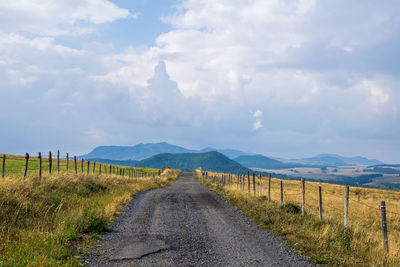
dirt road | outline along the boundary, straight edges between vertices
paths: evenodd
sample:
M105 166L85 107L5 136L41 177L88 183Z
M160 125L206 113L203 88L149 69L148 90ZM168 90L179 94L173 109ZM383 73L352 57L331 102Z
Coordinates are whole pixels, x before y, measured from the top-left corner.
M198 266L202 265L211 266L312 266L309 262L284 245L281 239L275 237L257 227L215 194L202 187L196 180L192 173L183 173L176 183L168 187L138 194L131 202L128 207L116 220L111 227L112 231L104 235L100 244L85 260L89 266Z

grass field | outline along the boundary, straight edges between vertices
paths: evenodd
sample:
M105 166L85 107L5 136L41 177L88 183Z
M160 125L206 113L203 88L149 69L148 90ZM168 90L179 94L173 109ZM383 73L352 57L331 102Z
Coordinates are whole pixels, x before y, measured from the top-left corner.
M63 171L59 174L54 173L50 177L45 171L41 180L38 179L34 164L25 181L20 178L22 173L20 160L17 156L12 160L10 155L9 167L14 166L18 173L6 173L5 179L0 181L0 266L78 266L80 262L80 255L85 252L85 248L92 244L98 235L107 230L109 224L115 216L119 214L137 192L167 185L178 176L179 171L165 170L160 176L143 178L131 178L114 175L87 175L81 174L75 175L72 171L68 173ZM154 168L141 171L154 172Z
M331 265L358 266L400 266L400 191L386 190L354 187L350 187L349 206L349 226L348 231L344 231L343 223L344 219L344 186L312 182L306 182L306 217L301 217L301 181L283 180L284 196L284 205L280 207L280 180L271 178L271 202L268 202L266 197L268 181L264 176L262 180L262 194L259 193L259 180L256 178L256 196L253 192L253 187L251 183L251 193L247 193L247 184L244 192L235 185L229 186L218 186L209 182L205 185L223 197L235 207L262 227L285 237L296 250L308 256L313 262ZM389 245L389 254L385 253L382 247L382 238L381 217L379 205L382 200L386 201ZM319 220L318 191L318 186L322 186L323 220ZM221 176L222 174L209 173L210 176L215 175Z
M24 172L25 156L15 155L11 155L7 154L6 157L5 172L5 176L22 177ZM31 156L29 159L28 168L28 174L34 175L38 175L38 170L39 162L38 157ZM102 166L102 173L104 173L104 165L107 169L108 173L110 164L103 164L90 162L89 173L99 173L99 167ZM134 167L136 168L130 167L113 165L114 167L134 169L140 174L145 173L149 174L152 173L156 173L159 171L157 169ZM82 170L82 161L77 159L77 170L78 174L87 174L87 161L83 161L83 173ZM49 159L47 158L48 154L46 155L42 155L42 173L48 172L49 168ZM67 159L60 159L59 168L61 172L66 172L67 163ZM75 174L74 164L74 160L70 158L68 162L68 173ZM58 173L57 159L53 154L52 163L52 173ZM1 165L2 158L0 158L0 163Z

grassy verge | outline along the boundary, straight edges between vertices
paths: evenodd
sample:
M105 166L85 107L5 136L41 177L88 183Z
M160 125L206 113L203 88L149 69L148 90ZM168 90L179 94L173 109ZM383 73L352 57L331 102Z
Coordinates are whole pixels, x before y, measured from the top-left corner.
M374 218L376 214L370 214L372 218L351 216L352 223L350 228L345 231L342 222L333 217L328 217L321 221L309 208L305 217L301 217L301 207L298 202L285 198L285 203L282 207L279 202L271 201L270 203L264 195L253 195L239 189L235 186L219 186L209 182L205 182L205 186L222 197L234 207L255 223L263 228L287 239L290 246L300 253L305 255L309 258L311 262L333 266L400 266L400 258L398 253L397 240L392 240L391 254L385 254L382 249L382 241L374 237L375 233L381 234L379 225L375 223L364 227L365 222ZM397 237L398 226L393 224L391 235ZM359 208L358 214L364 214L362 208ZM294 190L284 192L293 194ZM384 194L390 194L385 191ZM278 196L274 199L278 200Z
M16 178L22 178L24 169L25 161L25 157L20 155L14 155L6 154L5 171L5 176L12 176ZM73 158L69 158L68 163L68 172L67 169L67 159L59 159L59 167L57 161L53 154L52 163L52 173L54 174L58 172L58 166L61 173L66 173L75 174L74 166L75 167ZM150 174L157 173L158 169L145 168L137 167L127 167L125 166L111 165L115 168L113 172L115 175L116 168L127 169L135 170L138 175L143 174ZM38 175L39 163L39 159L34 156L30 156L28 166L27 173L33 176ZM98 163L90 162L89 173L99 173L100 166L102 166L102 173L104 174L106 169L108 175L110 170L109 168L110 164ZM76 160L77 172L79 174L87 174L88 161ZM42 173L48 173L49 167L49 158L45 157L48 155L42 155ZM0 159L2 162L2 153Z
M137 192L165 186L172 182L179 175L178 171L167 170L160 176L155 179L149 178L130 178L118 176L79 175L65 174L54 175L50 177L46 175L39 181L35 175L29 175L25 181L11 176L0 182L0 266L79 266L80 254L87 243L89 244L101 233L108 230L108 226L114 217L119 214Z

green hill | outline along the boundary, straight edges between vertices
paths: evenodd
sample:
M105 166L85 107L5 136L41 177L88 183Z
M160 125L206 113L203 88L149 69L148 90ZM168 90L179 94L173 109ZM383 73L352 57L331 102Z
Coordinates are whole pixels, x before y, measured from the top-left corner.
M201 153L193 153L171 154L168 153L160 154L150 157L150 158L139 161L136 164L137 167L142 167L161 168L167 165L174 169L179 169L184 171L188 171L193 170L200 167L204 170L218 172L234 173L247 172L247 168L234 161L230 159L224 155L218 152L212 151L213 152Z
M243 155L233 159L237 162L249 168L253 168L272 169L281 169L299 167L304 166L300 164L288 163L284 163L280 161L266 157L262 155Z

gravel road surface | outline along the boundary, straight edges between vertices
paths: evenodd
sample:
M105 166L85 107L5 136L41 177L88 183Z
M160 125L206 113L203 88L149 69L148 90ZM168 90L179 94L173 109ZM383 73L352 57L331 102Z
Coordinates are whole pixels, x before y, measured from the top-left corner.
M201 186L192 173L183 173L174 184L168 187L140 193L133 199L126 209L111 225L111 231L103 236L98 247L85 257L84 262L89 266L244 266L313 266L307 260L286 246L283 240L264 231L252 223L218 196Z

